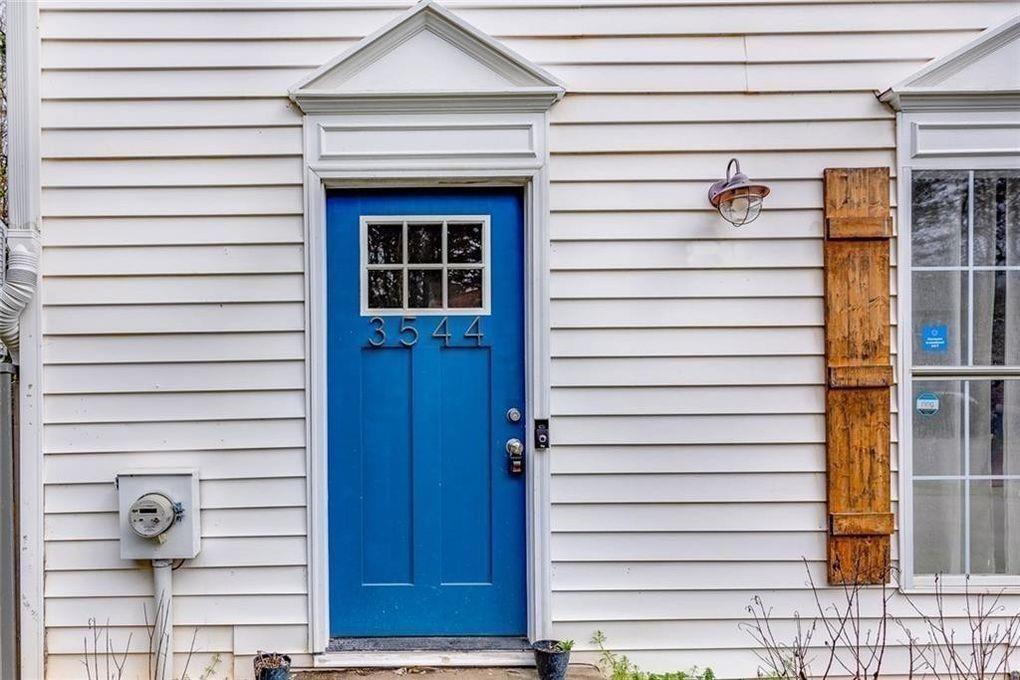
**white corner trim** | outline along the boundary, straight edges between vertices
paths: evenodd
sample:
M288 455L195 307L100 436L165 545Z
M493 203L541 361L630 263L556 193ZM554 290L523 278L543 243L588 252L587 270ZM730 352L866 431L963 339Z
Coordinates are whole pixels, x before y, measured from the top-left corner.
M22 314L20 327L19 408L20 427L19 450L19 519L20 659L22 680L42 680L45 670L43 575L43 510L41 400L41 294L39 289ZM38 5L33 1L7 2L8 52L9 190L10 224L8 239L11 244L21 244L38 252L40 223L40 179L39 56Z

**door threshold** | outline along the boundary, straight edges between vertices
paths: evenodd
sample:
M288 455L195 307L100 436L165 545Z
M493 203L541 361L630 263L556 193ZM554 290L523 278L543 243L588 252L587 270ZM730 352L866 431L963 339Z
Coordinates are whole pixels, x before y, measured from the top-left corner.
M492 666L517 667L534 665L534 657L527 639L522 637L378 637L374 638L332 638L325 653L314 655L315 668L388 668L413 666L464 667Z

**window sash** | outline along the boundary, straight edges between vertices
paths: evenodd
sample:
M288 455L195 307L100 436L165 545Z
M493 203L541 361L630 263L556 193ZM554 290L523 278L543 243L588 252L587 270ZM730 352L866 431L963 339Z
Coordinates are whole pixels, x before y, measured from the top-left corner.
M958 579L972 572L973 542L971 519L974 483L989 482L1014 485L1020 484L1020 474L1013 470L1003 470L1003 474L971 474L971 384L975 381L1008 381L1015 384L1020 376L1020 359L1005 357L1010 363L990 365L975 362L975 274L982 272L1020 272L1020 263L975 264L975 199L974 188L975 170L966 171L967 182L966 209L966 260L957 265L914 265L907 247L900 292L909 302L913 297L913 272L960 272L966 283L965 308L955 322L965 321L966 341L959 362L936 365L915 362L912 349L920 331L911 304L904 305L907 314L904 318L905 336L901 341L907 363L907 379L900 394L909 399L904 410L905 436L910 437L906 451L910 460L905 464L907 492L904 500L911 504L908 513L913 516L914 490L919 482L958 482L962 493L962 574L950 574L949 579ZM959 380L964 387L963 399L961 451L963 466L961 474L913 474L914 457L910 452L913 446L915 410L914 405L915 384L935 378L946 381ZM1013 584L1020 583L1020 560L1011 558L1008 567L1013 573L980 573L973 576L982 581ZM913 177L908 175L905 196L911 209L908 225L908 241L912 244L916 221L912 213L915 185ZM921 584L930 582L930 576L913 568L907 578ZM911 551L909 562L913 566L915 554L916 526L910 526L909 533L913 539L906 547ZM1014 297L1020 298L1020 287L1014 287L1005 301L1007 309L1015 306ZM995 320L993 316L989 332L994 332ZM960 175L959 171L946 169L946 173ZM937 176L938 170L924 170ZM1009 447L1011 442L1008 437L1003 445ZM1020 220L1016 223L1013 229L1020 229ZM1008 317L1000 323L1009 323ZM1014 439L1020 440L1020 432Z

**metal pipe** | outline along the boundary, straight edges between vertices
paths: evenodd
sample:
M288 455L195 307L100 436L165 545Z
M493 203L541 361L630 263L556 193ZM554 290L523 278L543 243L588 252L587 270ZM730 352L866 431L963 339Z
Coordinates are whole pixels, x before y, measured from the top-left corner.
M173 561L166 559L153 559L152 563L155 605L155 612L153 643L154 667L153 680L169 680L173 679L174 639L173 598L172 581Z
M16 549L14 455L13 384L16 368L11 363L1 363L0 368L0 677L14 679L19 677L17 667L18 648L17 643L18 613L16 590L17 553Z

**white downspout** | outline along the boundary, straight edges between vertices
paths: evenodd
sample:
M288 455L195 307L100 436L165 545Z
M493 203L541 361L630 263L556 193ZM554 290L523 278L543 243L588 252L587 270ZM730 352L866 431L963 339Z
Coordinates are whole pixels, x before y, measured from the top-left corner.
M39 256L20 243L13 247L8 254L8 265L0 292L0 340L6 347L14 364L19 364L19 320L22 312L32 298L37 288Z

